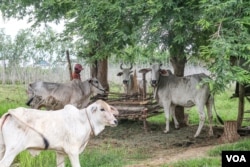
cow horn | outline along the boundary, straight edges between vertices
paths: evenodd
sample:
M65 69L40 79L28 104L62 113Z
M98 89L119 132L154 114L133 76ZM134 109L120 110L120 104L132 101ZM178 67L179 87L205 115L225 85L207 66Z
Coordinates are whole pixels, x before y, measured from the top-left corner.
M132 62L130 65L130 71L133 67Z
M122 68L123 64L124 63L121 63L120 68L122 70L123 70L123 66Z

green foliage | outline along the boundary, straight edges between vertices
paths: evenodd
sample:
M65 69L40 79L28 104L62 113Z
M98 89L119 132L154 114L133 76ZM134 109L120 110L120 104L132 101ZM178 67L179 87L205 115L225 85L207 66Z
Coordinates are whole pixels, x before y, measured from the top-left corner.
M76 55L73 51L74 49L73 45L60 40L60 36L53 31L51 27L48 26L41 31L37 32L31 29L24 30L20 30L15 38L11 39L9 36L4 34L4 30L0 32L1 45L0 46L0 60L6 60L7 65L6 68L10 67L11 69L15 68L19 68L28 65L31 63L38 64L41 60L49 62L51 65L55 65L57 63L65 62L66 58L65 54L66 50L69 50L72 57ZM12 70L5 70L6 76Z
M210 29L212 32L208 45L202 46L200 51L202 56L206 62L209 69L214 75L215 80L211 84L214 92L225 91L225 85L232 81L238 81L241 83L250 83L249 71L250 67L249 63L250 53L249 45L250 41L249 26L246 22L250 17L249 13L250 7L249 9L250 2L246 1L237 1L233 0L227 1L213 1L211 4L211 1L203 0L201 3L200 7L204 12L204 16L198 22L202 27L204 29ZM240 67L231 66L230 61L229 62L231 56L235 56L239 59L243 58L247 62L248 60L248 68L244 69Z

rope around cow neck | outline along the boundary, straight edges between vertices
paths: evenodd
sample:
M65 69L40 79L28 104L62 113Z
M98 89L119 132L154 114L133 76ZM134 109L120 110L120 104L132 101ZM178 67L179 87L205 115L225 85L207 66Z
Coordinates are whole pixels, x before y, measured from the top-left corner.
M87 118L89 122L91 129L92 134L94 134L96 136L94 129L94 126L93 126L91 121L89 117L87 109L85 109L86 111Z
M99 90L100 90L104 92L105 92L105 90L100 88L92 83L93 82L89 82L90 84L91 85L98 89Z

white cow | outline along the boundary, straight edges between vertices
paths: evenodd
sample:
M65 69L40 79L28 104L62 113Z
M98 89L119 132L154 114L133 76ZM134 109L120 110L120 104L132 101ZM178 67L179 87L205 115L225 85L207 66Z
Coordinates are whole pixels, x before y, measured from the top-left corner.
M117 126L118 122L114 115L118 115L118 110L101 100L99 100L87 107L79 110L74 105L66 105L63 109L51 112L52 111L43 111L35 109L29 109L21 107L15 109L11 109L0 118L0 126L1 127L0 134L0 167L9 167L17 155L22 151L27 149L33 155L37 155L39 151L48 149L51 150L55 150L57 154L57 167L64 167L64 159L66 155L69 157L72 167L80 167L79 154L82 153L88 142L91 135L97 135L104 130L105 126Z

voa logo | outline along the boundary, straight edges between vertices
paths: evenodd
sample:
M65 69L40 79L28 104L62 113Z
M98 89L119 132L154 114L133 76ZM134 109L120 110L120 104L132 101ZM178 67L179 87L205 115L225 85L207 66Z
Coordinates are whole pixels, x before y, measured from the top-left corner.
M250 151L222 151L222 167L235 167L237 164L237 167L250 167Z
M244 155L238 156L240 155L226 155L227 161L229 162L233 161L234 162L247 162L245 156Z

